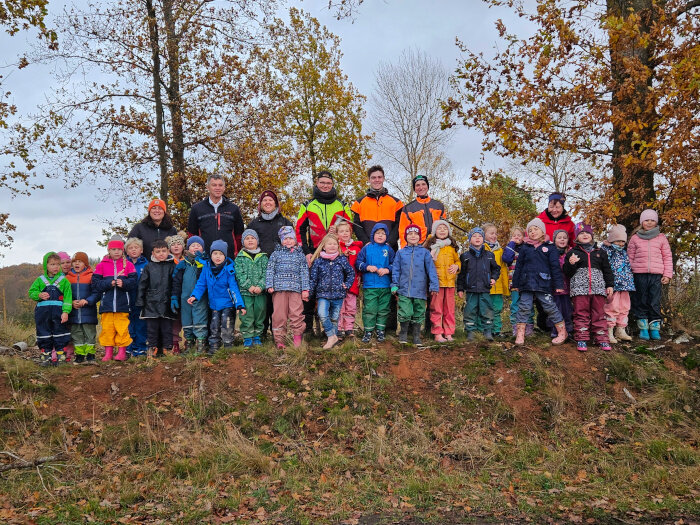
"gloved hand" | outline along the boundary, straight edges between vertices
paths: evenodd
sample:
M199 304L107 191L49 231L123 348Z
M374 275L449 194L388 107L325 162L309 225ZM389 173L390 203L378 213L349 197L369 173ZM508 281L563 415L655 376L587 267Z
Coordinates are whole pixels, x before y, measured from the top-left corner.
M399 288L395 286L391 287L391 292L392 294L396 294L397 293Z
M177 312L179 310L180 306L179 300L176 296L172 296L171 299L171 309L173 312Z

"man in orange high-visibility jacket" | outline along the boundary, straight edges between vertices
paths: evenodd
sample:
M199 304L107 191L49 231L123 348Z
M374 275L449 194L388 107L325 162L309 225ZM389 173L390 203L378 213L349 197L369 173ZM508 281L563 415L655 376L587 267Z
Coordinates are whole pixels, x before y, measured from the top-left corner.
M402 232L410 224L417 224L420 228L420 243L423 243L432 229L433 222L439 220L444 220L446 216L443 203L437 200L432 199L428 196L429 186L428 178L424 175L417 175L412 181L413 188L416 195L416 199L403 207L398 228ZM406 245L404 239L399 239L399 243L402 248Z
M362 199L354 202L351 209L355 217L353 225L356 237L364 244L370 243L370 235L374 225L381 222L386 225L389 231L387 243L396 250L398 238L398 224L400 219L399 215L403 207L403 203L398 199L388 193L388 190L384 186L385 177L383 168L377 165L369 168L368 173L370 188Z

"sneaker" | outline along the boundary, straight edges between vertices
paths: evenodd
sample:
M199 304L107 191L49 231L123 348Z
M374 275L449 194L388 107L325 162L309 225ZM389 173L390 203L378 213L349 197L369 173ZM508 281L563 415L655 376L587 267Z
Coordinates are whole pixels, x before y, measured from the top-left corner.
M434 339L437 342L447 342L447 339L441 334L435 334Z
M586 352L588 348L587 345L588 344L584 341L578 341L577 344L577 350L581 352Z
M345 332L345 336L348 338L353 338L355 335L354 330L348 330Z
M244 338L243 346L247 348L248 348L253 346L253 342L252 338Z
M90 363L95 362L96 356L95 358L95 354L91 353L88 353L85 359L86 361L86 363Z
M253 336L252 342L253 346L262 346L262 342L260 337L258 336L254 337Z
M611 351L612 349L611 344L608 342L603 342L599 343L600 348L604 351Z
M384 342L386 338L385 331L383 330L377 330L376 332L377 342Z
M371 340L372 336L372 332L370 331L365 331L363 336L361 340L363 344L364 343L369 343Z
M85 363L86 356L78 354L75 357L74 364L82 364L84 361Z
M448 335L445 336L445 339L449 342L454 340L453 336L448 334Z

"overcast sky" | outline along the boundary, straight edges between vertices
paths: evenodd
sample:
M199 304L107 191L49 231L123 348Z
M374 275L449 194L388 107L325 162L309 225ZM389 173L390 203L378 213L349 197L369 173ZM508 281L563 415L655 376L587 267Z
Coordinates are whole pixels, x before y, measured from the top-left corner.
M350 80L362 94L369 96L373 88L374 72L379 63L395 60L404 49L412 47L440 60L449 71L454 71L460 55L454 41L458 37L472 50L490 53L497 39L494 23L499 17L513 24L520 22L507 11L489 8L478 0L442 0L435 2L420 0L366 0L353 20L337 21L327 9L328 0L306 0L290 3L308 11L342 39L343 67ZM11 199L8 191L0 188L0 211L11 213L10 221L18 227L13 233L14 243L10 249L0 249L0 266L29 262L39 262L46 251L85 251L92 257L100 256L104 250L97 245L106 218L125 208L130 216L141 215L150 196L143 195L139 203L115 203L89 185L67 190L60 181L47 181L44 190L34 192L30 198L22 196ZM31 66L7 76L8 68L2 69L3 78L2 91L12 91L11 101L23 112L31 112L51 88L49 69L45 67ZM480 162L480 135L461 128L455 135L449 154L457 174L466 177L472 166ZM27 46L25 36L9 37L3 34L0 38L1 59L5 65ZM62 9L63 4L52 0L49 7L52 13Z

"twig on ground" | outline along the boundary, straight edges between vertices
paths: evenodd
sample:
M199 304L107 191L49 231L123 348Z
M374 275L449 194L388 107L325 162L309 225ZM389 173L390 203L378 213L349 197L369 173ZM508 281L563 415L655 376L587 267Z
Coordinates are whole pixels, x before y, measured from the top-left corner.
M162 389L147 396L143 399L145 400L155 396L165 391L165 389Z
M37 467L42 464L59 460L65 458L65 454L62 452L53 456L41 457L31 460L27 460L16 455L8 451L0 451L0 453L16 459L16 461L8 464L0 465L0 472L4 472L10 470L17 469L32 468Z

